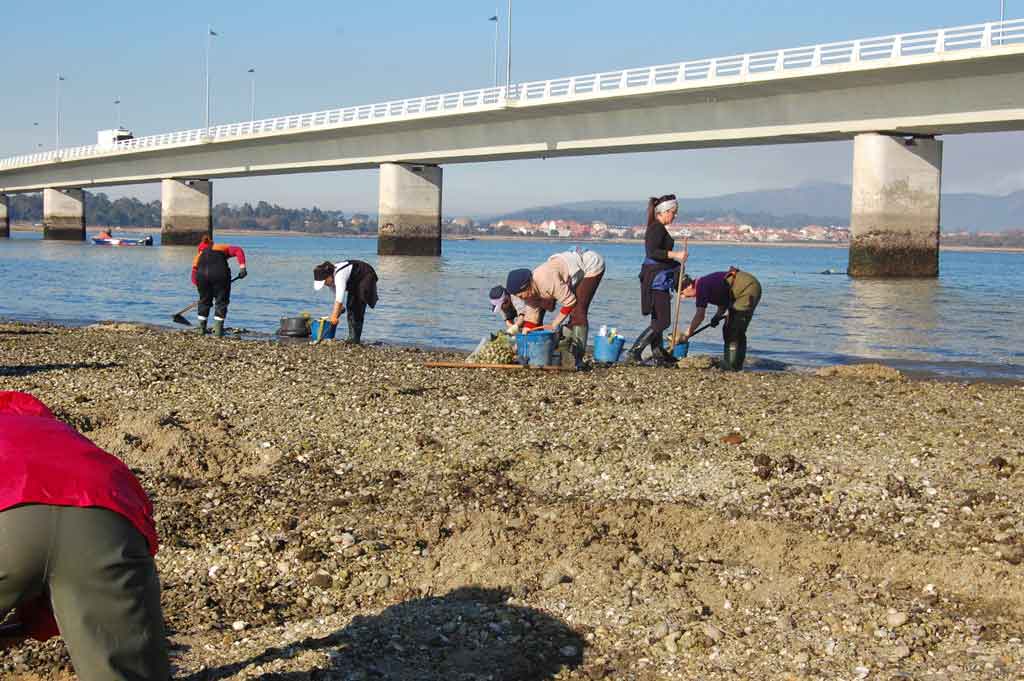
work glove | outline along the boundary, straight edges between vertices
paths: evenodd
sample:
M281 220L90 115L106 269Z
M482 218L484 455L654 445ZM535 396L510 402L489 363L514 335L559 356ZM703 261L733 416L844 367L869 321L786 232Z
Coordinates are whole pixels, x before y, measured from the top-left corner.
M712 328L716 328L723 318L725 316L716 314L710 321L710 325Z
M247 269L243 267L238 270L237 277L237 279L244 279L247 275Z

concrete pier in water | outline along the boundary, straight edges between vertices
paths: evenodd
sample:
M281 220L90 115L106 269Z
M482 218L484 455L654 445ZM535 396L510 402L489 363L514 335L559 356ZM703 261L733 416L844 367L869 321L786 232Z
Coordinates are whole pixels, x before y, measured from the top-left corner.
M379 192L378 241L378 255L412 255L439 256L441 252L442 169L437 165L385 163L380 166Z
M848 274L855 277L937 277L939 264L940 197L942 157L942 142L929 137L907 137L871 133L857 135L854 141L852 196Z
M9 199L7 194L0 194L0 238L10 238L10 233Z
M84 241L86 237L85 222L85 195L83 189L60 189L44 188L43 193L43 211L44 239L51 240Z
M164 179L161 186L161 244L166 245L197 245L205 234L212 235L212 184L209 180L195 179L186 180Z

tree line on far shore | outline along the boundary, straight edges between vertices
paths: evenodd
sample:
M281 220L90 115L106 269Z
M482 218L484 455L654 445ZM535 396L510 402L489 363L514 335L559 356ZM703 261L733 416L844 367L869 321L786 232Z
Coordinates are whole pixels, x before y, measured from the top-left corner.
M368 216L356 214L349 221L342 211L313 208L291 209L261 201L254 206L247 202L239 206L223 203L213 206L213 219L215 227L223 229L284 230L310 232L366 232L376 227ZM144 203L135 197L111 199L104 193L86 193L86 222L90 225L116 227L159 227L161 223L161 204L159 200ZM13 222L42 223L43 208L41 194L17 194L10 197L9 214Z

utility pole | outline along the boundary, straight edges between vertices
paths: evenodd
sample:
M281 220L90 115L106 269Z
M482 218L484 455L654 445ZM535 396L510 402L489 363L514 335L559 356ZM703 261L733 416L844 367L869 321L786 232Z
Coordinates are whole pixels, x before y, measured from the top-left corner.
M115 97L114 104L116 105L117 117L117 129L120 130L122 126L121 125L122 118L121 115L121 101L119 97Z

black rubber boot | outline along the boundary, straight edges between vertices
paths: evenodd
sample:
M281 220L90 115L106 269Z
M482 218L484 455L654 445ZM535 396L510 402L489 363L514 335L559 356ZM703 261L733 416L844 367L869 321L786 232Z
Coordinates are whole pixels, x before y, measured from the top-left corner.
M665 350L661 333L657 333L651 341L650 345L652 353L652 358L657 366L676 366L676 360Z
M213 335L218 338L222 338L224 335L224 320L219 319L215 319L213 326Z
M197 329L200 336L206 336L209 332L207 326L208 321L204 318L198 318L198 325Z
M363 320L358 320L354 318L354 315L347 315L348 329L348 335L346 342L350 344L361 344L361 338L363 327Z
M644 348L651 344L651 340L655 333L649 326L640 334L627 353L628 361L633 364L643 364L642 353Z

